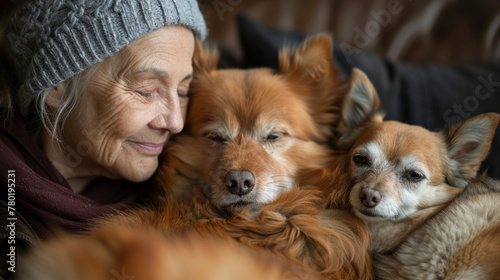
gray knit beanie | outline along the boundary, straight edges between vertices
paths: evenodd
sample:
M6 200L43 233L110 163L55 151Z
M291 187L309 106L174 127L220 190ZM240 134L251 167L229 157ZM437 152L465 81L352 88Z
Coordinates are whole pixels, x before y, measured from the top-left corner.
M207 29L196 0L36 0L28 1L14 13L5 32L5 46L9 57L13 63L20 86L18 100L19 107L24 115L28 115L30 106L44 90L55 86L119 51L126 45L147 33L168 25L181 25L191 29L200 40L204 40L207 34Z

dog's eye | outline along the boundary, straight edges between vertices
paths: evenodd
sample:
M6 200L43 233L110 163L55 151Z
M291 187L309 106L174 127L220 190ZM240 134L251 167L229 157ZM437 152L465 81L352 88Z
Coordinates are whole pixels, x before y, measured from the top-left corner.
M273 133L268 135L266 140L271 140L269 141L277 140L283 137L283 133Z
M368 158L365 155L361 154L355 154L353 157L353 162L358 166L364 166L369 164Z
M407 178L412 182L418 182L422 181L425 177L421 172L417 171L409 171L407 174Z
M207 137L209 140L219 143L227 143L228 140L225 138L215 134L208 134Z

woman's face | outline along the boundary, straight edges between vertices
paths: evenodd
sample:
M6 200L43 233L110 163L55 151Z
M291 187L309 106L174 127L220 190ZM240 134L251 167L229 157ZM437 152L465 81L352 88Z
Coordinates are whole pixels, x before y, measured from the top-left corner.
M105 60L92 75L87 89L77 109L70 116L65 124L63 138L66 145L72 147L74 151L83 151L82 162L75 168L81 168L75 174L87 176L105 176L111 178L122 178L136 182L144 181L152 176L158 166L158 156L161 152L164 144L172 134L180 132L183 127L188 101L188 92L192 76L192 58L194 50L194 38L191 31L182 26L168 26L142 36L113 57Z

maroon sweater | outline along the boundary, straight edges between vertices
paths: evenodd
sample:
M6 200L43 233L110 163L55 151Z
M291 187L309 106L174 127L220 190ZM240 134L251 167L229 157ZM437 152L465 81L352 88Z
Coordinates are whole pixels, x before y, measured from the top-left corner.
M9 170L13 170L15 175L15 210L24 217L34 230L40 239L49 238L54 230L61 229L72 231L83 231L89 228L92 219L137 205L145 202L149 196L150 188L148 183L136 184L122 180L113 180L102 178L91 181L81 194L74 193L64 178L51 163L43 152L36 144L26 130L24 122L20 115L15 115L11 122L5 124L0 120L0 199L7 200Z

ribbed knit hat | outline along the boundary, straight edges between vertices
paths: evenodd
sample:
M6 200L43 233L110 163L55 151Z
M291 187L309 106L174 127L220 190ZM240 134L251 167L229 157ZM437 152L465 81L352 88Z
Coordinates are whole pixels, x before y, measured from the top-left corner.
M30 105L42 91L57 85L78 73L112 55L134 40L147 33L168 25L181 25L191 29L200 40L204 40L207 34L207 29L196 0L36 0L28 1L14 13L5 32L5 47L9 56L13 63L20 86L18 99L21 112L26 115Z

